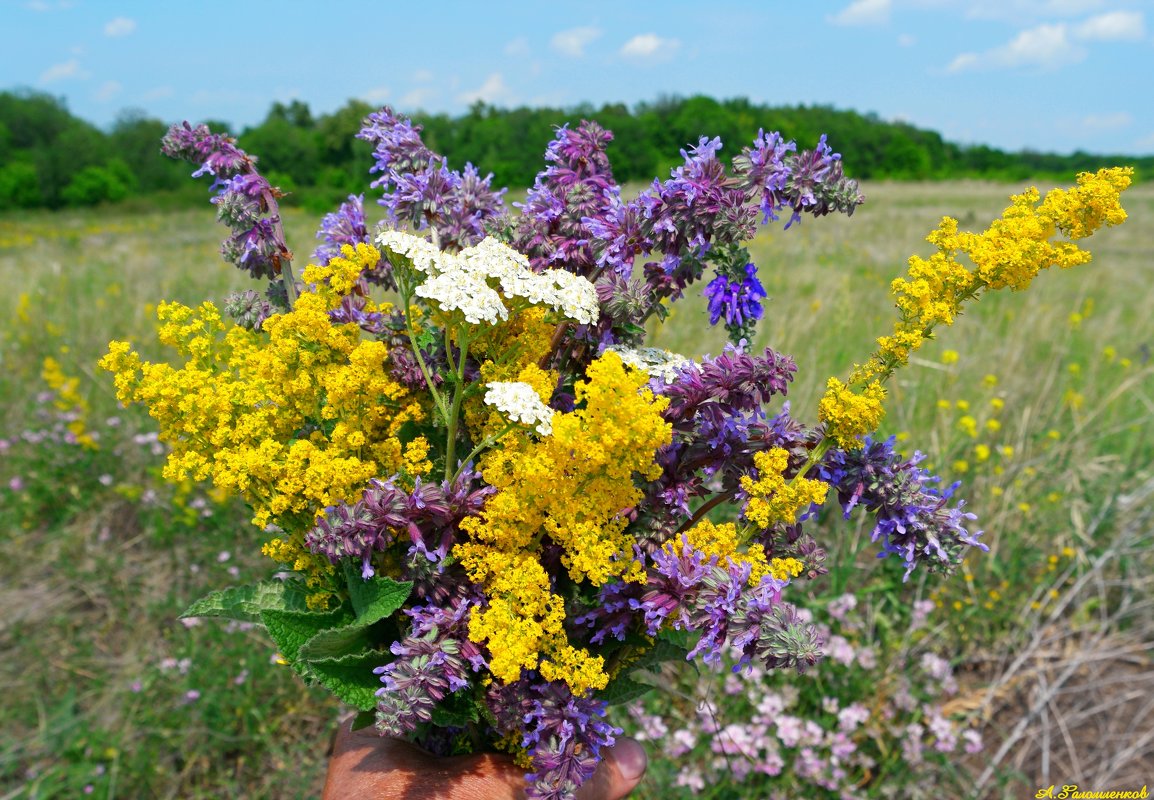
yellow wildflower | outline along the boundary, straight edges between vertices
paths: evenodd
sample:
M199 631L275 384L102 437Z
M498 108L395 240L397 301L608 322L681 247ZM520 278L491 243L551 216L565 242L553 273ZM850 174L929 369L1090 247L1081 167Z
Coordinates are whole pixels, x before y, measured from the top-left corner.
M829 485L821 481L799 477L795 478L792 483L787 483L783 474L788 465L788 452L780 448L774 448L755 454L754 460L759 476L756 480L749 476L742 476L740 483L749 498L744 514L750 521L764 529L778 523L789 525L797 521L798 515L812 504L822 505L825 501Z
M819 419L826 425L827 435L841 447L847 449L856 449L860 447L859 438L878 429L884 414L883 401L886 395L885 389L876 380L865 386L861 394L857 394L835 377L831 377L827 383L827 390L819 403Z

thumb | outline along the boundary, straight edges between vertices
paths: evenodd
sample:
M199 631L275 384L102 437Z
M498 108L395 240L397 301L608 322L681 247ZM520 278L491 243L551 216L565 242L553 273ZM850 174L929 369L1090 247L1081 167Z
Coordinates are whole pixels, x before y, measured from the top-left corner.
M628 795L639 783L647 768L647 755L641 744L630 738L618 738L613 746L602 751L602 760L595 772L577 793L578 800L620 800Z

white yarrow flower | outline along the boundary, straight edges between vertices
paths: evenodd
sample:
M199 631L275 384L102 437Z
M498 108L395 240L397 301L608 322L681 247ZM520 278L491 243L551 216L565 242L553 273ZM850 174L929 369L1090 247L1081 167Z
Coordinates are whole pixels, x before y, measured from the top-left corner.
M485 322L492 324L508 318L508 311L501 298L522 298L534 305L547 305L568 318L582 324L591 324L599 318L599 305L594 285L586 279L563 270L534 271L527 257L496 239L488 237L478 244L454 254L441 251L424 238L396 230L384 230L375 238L382 251L400 256L411 262L414 269L429 277L415 291L416 295L436 301L444 311L460 310L470 324Z
M376 237L376 242L382 250L390 251L406 258L410 261L415 269L428 275L433 276L445 271L441 265L442 258L445 254L430 242L423 238L405 232L394 230L384 230Z
M493 406L511 420L522 424L535 426L538 433L544 436L551 435L554 410L545 404L532 386L523 382L493 382L488 384L484 400L487 405Z
M499 293L490 287L482 277L460 270L451 270L430 278L413 290L416 295L436 302L444 312L459 310L470 324L487 323L491 325L508 318L508 312Z
M594 285L586 279L564 270L551 270L546 273L552 277L556 284L556 290L548 301L558 311L581 324L593 324L599 317L599 303Z

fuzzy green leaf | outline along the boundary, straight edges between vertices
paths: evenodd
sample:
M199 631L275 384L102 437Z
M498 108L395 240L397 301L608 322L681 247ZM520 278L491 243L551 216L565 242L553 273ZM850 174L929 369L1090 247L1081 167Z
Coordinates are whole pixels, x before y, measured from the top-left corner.
M680 645L658 638L654 645L643 653L629 668L634 669L648 669L665 662L672 661L686 661L689 651Z
M323 659L308 662L308 669L311 677L330 691L342 701L363 712L371 711L376 708L376 691L382 686L378 676L373 673L373 669L382 664L385 660L380 653L366 653L334 659Z
M671 629L664 629L658 635L658 642L666 642L681 648L687 652L695 646L701 634L695 631Z
M356 731L370 726L374 724L376 720L376 714L372 711L364 710L358 712L351 724L351 730Z
M344 571L351 601L359 624L368 625L390 616L401 607L408 598L412 588L412 582L397 582L385 577L376 577L366 580L362 578L358 566L352 561L344 561Z
M260 619L274 641L281 655L296 669L302 647L323 630L342 627L350 621L351 616L345 607L331 612L306 612L269 609L260 611ZM308 672L298 668L304 675Z
M434 708L431 718L432 725L439 727L464 727L473 722L477 722L479 718L477 702L468 692L459 692L450 695Z
M640 697L652 690L653 686L635 681L627 675L619 675L618 677L610 681L604 690L598 693L598 698L606 702L611 706L628 702Z
M266 581L258 583L229 588L211 593L194 602L181 614L181 618L202 617L218 617L258 623L263 610L303 611L307 609L304 592L296 585L285 581Z
M363 654L371 649L373 644L368 627L357 622L344 627L322 630L301 646L298 655L300 660L309 662L318 660L339 658Z

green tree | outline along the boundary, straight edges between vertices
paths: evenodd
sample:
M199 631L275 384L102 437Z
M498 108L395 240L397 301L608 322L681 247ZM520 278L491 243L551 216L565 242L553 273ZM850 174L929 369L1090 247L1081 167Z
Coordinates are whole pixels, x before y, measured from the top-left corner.
M31 163L16 161L0 166L0 210L35 208L43 203L40 188L40 182L35 166Z
M111 202L117 202L127 198L136 186L135 179L129 167L121 159L112 159L103 166L88 166L79 171L62 191L62 199L70 206L91 206Z
M139 191L146 193L156 191L182 188L187 181L189 171L186 164L165 157L160 151L160 141L169 127L164 122L147 116L141 109L128 109L120 113L113 125L109 137L109 151L124 163L135 177Z

